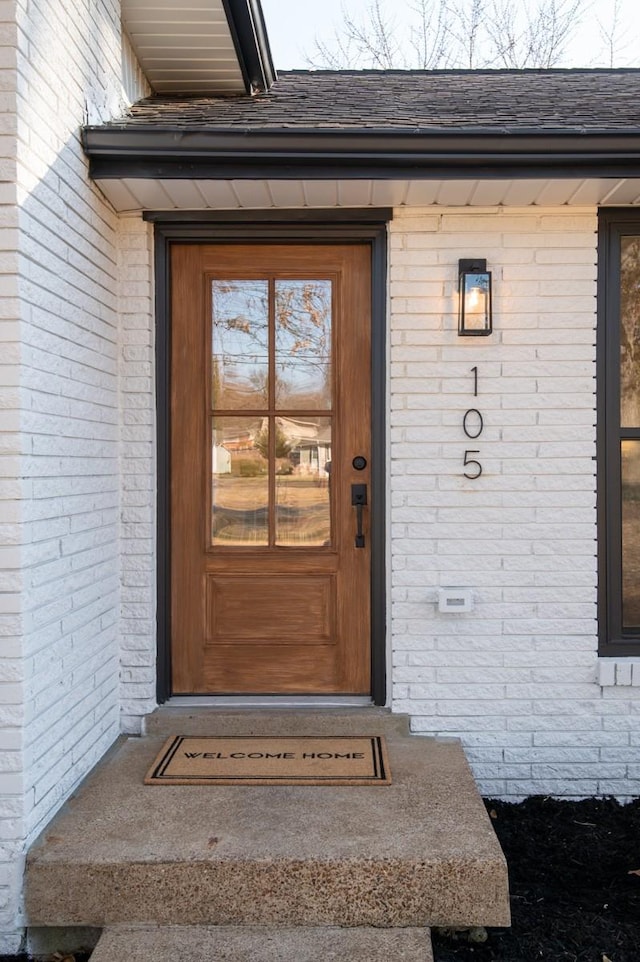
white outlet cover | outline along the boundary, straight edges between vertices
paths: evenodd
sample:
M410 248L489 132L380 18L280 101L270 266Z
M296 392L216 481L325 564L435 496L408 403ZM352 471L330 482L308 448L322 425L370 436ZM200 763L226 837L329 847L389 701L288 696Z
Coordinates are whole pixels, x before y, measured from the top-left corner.
M473 608L473 596L471 588L455 587L441 587L438 592L438 610L442 613L457 613L470 612Z

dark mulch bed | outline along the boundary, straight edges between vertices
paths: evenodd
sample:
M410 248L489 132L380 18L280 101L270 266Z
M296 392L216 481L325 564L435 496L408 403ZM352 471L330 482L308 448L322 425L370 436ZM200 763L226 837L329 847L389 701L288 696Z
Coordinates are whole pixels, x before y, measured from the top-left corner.
M572 802L536 797L519 804L491 801L485 802L509 865L512 915L512 929L489 929L487 942L478 944L433 933L435 962L608 962L640 962L640 799L624 806L611 799Z

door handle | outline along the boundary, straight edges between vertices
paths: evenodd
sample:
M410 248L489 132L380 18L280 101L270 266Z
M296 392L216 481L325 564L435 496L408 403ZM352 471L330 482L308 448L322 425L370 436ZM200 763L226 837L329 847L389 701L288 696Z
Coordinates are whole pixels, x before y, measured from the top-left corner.
M355 548L361 548L365 547L365 540L363 532L363 508L367 503L367 484L351 484L351 504L356 507L356 523Z

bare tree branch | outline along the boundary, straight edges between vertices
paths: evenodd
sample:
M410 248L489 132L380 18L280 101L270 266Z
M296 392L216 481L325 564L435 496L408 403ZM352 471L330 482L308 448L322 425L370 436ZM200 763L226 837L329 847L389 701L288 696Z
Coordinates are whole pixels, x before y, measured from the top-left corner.
M539 5L537 15L528 24L529 47L532 57L536 62L530 65L548 68L557 66L562 58L569 40L579 24L580 20L582 0L544 0Z
M390 69L406 66L397 39L397 26L393 18L385 15L383 0L370 0L366 13L360 21L349 14L343 2L342 9L342 24L340 29L335 31L331 42L315 38L315 53L310 60L312 66L321 66L333 69L355 69L359 68L380 69Z
M416 16L416 23L410 25L409 30L410 43L415 55L413 62L419 69L435 69L449 66L451 58L451 49L448 26L448 11L445 3L431 0L420 0L411 8Z
M444 0L443 6L447 17L446 28L450 38L450 49L455 52L455 66L472 69L481 66L487 66L486 60L481 54L481 49L487 13L486 8L486 0Z
M612 68L621 61L623 54L629 47L631 41L627 39L624 43L622 37L623 26L622 17L622 0L613 0L610 18L608 26L604 24L599 17L596 19L605 50L607 67Z
M342 7L343 21L331 40L316 38L314 54L308 60L312 66L338 69L353 68L399 69L406 68L432 69L446 67L548 68L560 64L569 41L579 25L584 0L531 0L526 4L512 0L416 0L408 6L405 23L399 23L397 14L388 12L392 0L370 0L366 13L358 19ZM621 0L615 0L616 10Z
M329 42L316 37L312 56L307 58L311 66L335 69L362 68L385 69L400 69L411 68L432 69L448 65L450 58L448 47L447 9L445 0L416 0L415 4L409 7L409 17L404 44L402 33L395 17L386 13L384 0L370 0L365 16L358 19L349 14L344 3L342 7L342 24Z
M559 65L571 37L579 25L583 0L537 0L524 19L509 0L493 0L490 17L487 26L487 33L495 52L495 64L510 69L529 68L549 68Z

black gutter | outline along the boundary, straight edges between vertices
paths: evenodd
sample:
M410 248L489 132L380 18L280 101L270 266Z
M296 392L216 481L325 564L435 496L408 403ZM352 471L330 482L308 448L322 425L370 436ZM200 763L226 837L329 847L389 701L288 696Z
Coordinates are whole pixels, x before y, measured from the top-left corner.
M264 18L259 0L222 0L246 89L249 94L269 89L277 77L271 54Z
M391 131L255 131L251 132L103 126L83 129L83 145L90 159L90 172L93 179L136 178L311 178L342 177L346 178L503 177L624 177L640 175L640 132L553 133L480 133L467 131L429 134Z

